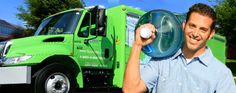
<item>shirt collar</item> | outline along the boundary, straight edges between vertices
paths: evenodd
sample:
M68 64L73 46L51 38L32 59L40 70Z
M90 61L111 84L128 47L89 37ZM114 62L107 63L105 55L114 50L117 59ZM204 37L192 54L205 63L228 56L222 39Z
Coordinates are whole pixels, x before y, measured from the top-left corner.
M213 55L210 48L206 47L206 49L204 53L203 53L197 57L200 61L202 63L207 66L212 62L210 61L213 56Z
M206 66L207 66L211 63L210 59L214 56L213 55L210 48L206 47L206 49L202 54L197 57L194 58L195 61L196 59L200 61L200 63L201 63ZM171 59L173 60L179 57L180 56L184 57L183 53L181 47Z
M173 60L177 58L178 56L182 55L182 49L180 48L173 56L171 59Z

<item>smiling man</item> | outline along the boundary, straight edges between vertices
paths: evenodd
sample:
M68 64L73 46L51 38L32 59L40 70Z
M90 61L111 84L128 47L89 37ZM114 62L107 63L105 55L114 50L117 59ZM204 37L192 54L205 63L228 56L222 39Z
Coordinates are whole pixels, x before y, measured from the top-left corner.
M139 64L139 60L140 54L142 47L152 42L156 38L155 34L152 34L151 38L147 39L141 38L139 33L142 26L137 29L136 37L134 42L126 69L124 79L123 92L132 93L148 92L157 93L236 93L236 88L231 71L221 62L214 57L211 51L211 49L206 46L206 43L215 33L214 29L216 20L216 15L213 9L207 5L200 3L198 3L189 8L186 20L183 24L184 34L185 39L183 47L176 53L172 56L164 59L158 59L154 58L146 65L140 68ZM147 27L153 31L155 31L155 27L151 24L144 24L145 27Z

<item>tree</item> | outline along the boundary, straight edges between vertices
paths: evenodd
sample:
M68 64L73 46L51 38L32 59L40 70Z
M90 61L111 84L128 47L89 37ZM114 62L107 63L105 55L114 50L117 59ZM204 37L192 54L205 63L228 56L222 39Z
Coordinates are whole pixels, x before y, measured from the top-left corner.
M34 32L39 25L40 25L41 21L42 20L46 17L52 14L65 10L73 8L79 8L84 7L84 2L80 0L25 0L26 9L22 6L21 6L17 8L19 12L17 15L17 16L20 20L24 20L27 24L26 23L27 33L34 33Z
M225 36L226 36L227 41L227 45L236 45L236 42L233 40L236 40L236 0L218 0L218 5L215 6L215 8L217 16L217 24L219 25L216 30L220 33L224 35Z

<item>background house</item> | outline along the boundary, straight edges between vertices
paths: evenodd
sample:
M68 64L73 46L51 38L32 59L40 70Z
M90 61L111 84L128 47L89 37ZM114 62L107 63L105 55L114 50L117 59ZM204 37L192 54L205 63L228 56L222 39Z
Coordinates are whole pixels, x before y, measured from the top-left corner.
M3 41L15 38L18 38L23 37L23 28L19 26L15 25L12 24L5 21L6 20L1 20L0 18L0 41Z

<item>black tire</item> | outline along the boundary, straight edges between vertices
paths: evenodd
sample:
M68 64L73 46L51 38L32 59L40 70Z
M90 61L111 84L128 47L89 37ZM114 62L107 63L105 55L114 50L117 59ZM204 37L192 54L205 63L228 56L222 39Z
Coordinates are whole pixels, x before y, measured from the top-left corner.
M41 69L35 78L34 87L34 93L74 93L76 88L76 83L75 85L76 80L75 76L72 70L68 67L62 64L58 63L52 63Z

